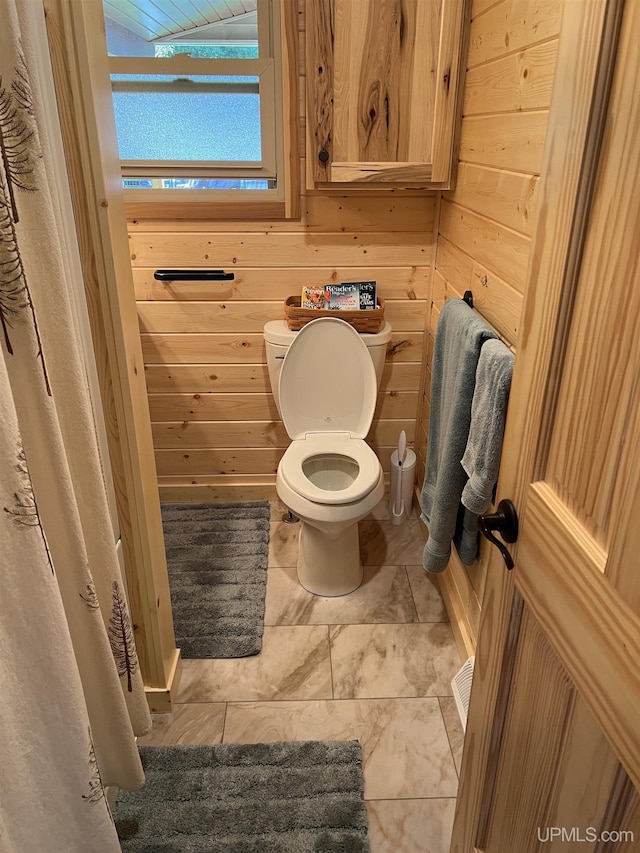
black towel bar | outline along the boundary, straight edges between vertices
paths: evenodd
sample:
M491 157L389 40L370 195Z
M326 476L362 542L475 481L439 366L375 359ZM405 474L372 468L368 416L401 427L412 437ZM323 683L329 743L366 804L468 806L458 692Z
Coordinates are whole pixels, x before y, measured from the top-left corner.
M161 269L154 272L154 279L161 281L225 281L234 280L236 274L232 273L227 273L223 270L213 270L205 269L201 270L185 269Z
M470 308L474 308L473 298L473 294L471 290L468 290L464 292L463 297L463 301L467 304L468 304Z

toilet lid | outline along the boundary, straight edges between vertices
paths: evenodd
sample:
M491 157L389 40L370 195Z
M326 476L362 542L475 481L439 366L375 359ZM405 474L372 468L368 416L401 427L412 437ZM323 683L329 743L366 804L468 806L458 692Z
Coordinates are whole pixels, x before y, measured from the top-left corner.
M357 439L366 437L372 422L377 396L377 383L375 369L368 349L352 326L337 318L320 318L309 323L300 330L286 353L279 378L279 396L282 419L289 437L295 441L312 432L347 432Z

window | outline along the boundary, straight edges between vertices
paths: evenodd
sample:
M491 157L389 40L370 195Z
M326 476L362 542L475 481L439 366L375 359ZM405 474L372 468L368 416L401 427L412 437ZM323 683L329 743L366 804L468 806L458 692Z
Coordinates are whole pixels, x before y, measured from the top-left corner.
M115 122L126 202L138 206L138 215L158 215L158 202L170 217L177 214L173 202L190 209L187 215L199 215L191 202L207 204L203 215L212 215L211 205L227 202L247 204L258 203L264 216L264 203L272 202L274 215L297 216L294 194L298 195L297 172L297 106L292 117L297 91L295 44L291 45L291 3L286 0L242 0L243 13L231 17L228 3L216 10L228 16L207 23L203 7L197 15L206 22L193 27L191 19L174 14L172 21L150 19L152 6L143 0L105 0L104 7ZM175 3L174 7L192 11L203 4ZM210 18L215 2L206 4Z

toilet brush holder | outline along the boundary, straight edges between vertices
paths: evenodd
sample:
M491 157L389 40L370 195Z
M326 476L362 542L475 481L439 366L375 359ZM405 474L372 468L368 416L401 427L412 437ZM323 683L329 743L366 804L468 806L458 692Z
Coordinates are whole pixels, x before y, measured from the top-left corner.
M389 505L389 514L393 525L401 524L410 514L412 506L416 467L416 455L412 449L406 449L403 465L399 464L397 449L391 455ZM400 493L401 497L400 506L397 506L398 481L401 477Z

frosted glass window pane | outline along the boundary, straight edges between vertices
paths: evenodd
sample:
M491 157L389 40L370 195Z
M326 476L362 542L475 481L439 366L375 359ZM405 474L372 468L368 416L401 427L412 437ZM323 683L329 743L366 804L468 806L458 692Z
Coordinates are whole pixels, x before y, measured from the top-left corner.
M114 75L113 101L120 156L121 160L153 160L240 161L261 162L260 120L260 98L257 92L258 77L194 77L180 79L137 75ZM224 91L214 91L217 85ZM132 91L123 91L129 85ZM157 86L158 91L149 91Z

